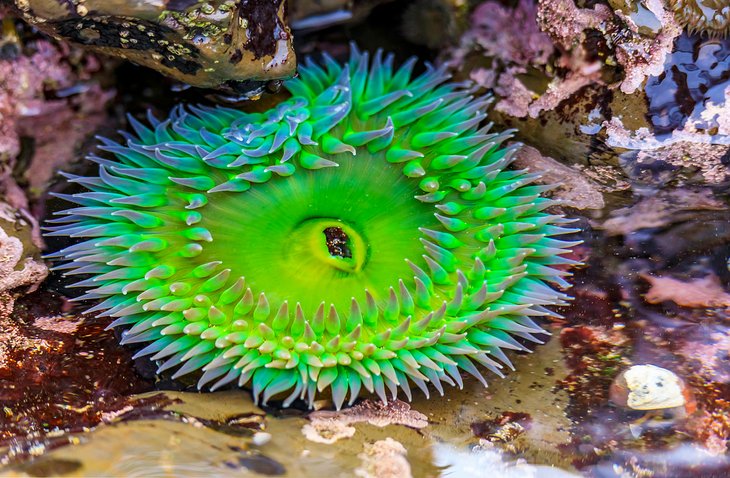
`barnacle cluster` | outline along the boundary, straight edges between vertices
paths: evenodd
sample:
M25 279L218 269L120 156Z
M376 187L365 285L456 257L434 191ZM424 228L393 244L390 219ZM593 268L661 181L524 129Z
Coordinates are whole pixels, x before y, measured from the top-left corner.
M164 121L149 117L149 127L131 119L136 135L126 134L124 145L103 138L101 147L116 159L92 157L99 165L99 177L66 176L90 191L62 197L79 205L62 213L47 235L76 237L82 241L52 255L69 262L60 266L68 274L89 276L74 285L88 290L80 298L100 301L90 311L116 318L111 327L124 327L123 344L147 344L137 354L160 362L159 372L176 367L175 378L201 369L199 387L251 384L257 400L285 393L284 406L301 396L311 404L317 393L329 388L336 407L355 400L363 387L384 399L401 391L410 399L413 384L429 395L428 383L443 394L443 383L462 386L461 369L484 381L477 364L499 374L503 365L512 366L504 350L527 350L524 340L538 342L543 329L532 319L553 314L547 306L564 304L568 297L550 286L568 287L562 266L574 262L563 256L574 243L554 237L576 231L563 226L568 220L545 210L556 202L540 195L549 187L533 184L538 175L508 168L517 146L501 147L509 133L492 133L484 123L489 98L476 97L463 85L450 83L444 69L429 68L412 79L413 59L395 70L392 57L355 51L344 66L325 56L322 66L309 62L286 86L292 97L265 113L248 113L220 107L179 107Z

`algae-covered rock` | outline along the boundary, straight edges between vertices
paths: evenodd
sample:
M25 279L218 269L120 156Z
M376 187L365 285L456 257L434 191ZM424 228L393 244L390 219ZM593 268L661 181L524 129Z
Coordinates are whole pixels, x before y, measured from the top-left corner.
M491 0L482 3L473 11L469 30L462 37L459 46L446 51L443 57L461 77L468 77L483 88L494 93L497 99L492 117L498 124L519 129L518 138L538 147L544 154L582 167L584 172L608 191L625 191L632 181L645 186L672 184L723 185L730 177L726 159L730 145L727 124L730 87L726 72L730 61L730 39L684 33L668 5L658 1L597 3L590 8L584 8L584 3L568 0L535 2L522 0L513 9Z

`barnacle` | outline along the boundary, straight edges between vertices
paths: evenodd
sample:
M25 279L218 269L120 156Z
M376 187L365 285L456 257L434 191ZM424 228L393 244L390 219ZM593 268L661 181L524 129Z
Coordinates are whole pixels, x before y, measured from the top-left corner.
M500 375L501 364L512 365L503 350L527 350L523 340L537 342L542 330L533 318L552 314L547 306L564 304L568 297L548 285L568 286L560 266L574 262L561 256L575 244L554 237L577 231L563 226L569 220L545 211L555 201L540 196L547 186L532 184L538 175L522 170L507 170L517 146L500 147L510 133L492 133L483 124L489 99L476 97L463 85L450 83L444 69L431 68L412 80L413 59L395 70L392 56L355 52L344 67L325 55L323 66L310 62L286 86L293 96L265 113L249 113L218 107L177 107L166 121L149 118L150 128L130 118L136 135L127 134L124 145L103 138L101 148L117 159L91 158L99 164L99 177L65 176L91 191L62 197L79 205L62 213L48 233L83 239L52 256L67 260L65 273L91 276L74 285L89 290L79 298L100 301L90 311L116 318L111 327L124 326L123 344L147 344L136 354L160 361L159 372L179 366L174 377L202 369L198 387L251 384L257 400L288 392L284 406L301 396L312 403L316 393L329 388L338 409L348 396L351 404L364 388L386 400L386 393L411 395L411 384L429 395L428 382L443 394L442 382L462 386L461 369L485 382L477 363Z

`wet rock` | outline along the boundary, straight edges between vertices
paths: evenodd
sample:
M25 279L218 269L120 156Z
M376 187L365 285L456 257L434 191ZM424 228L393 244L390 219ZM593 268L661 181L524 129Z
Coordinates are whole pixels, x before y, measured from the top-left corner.
M335 24L353 19L352 4L350 0L293 0L289 2L289 10L290 24L293 29L301 29L299 30L324 28Z
M564 328L561 332L560 337L568 365L572 370L570 374L560 382L559 386L568 391L571 397L570 409L574 418L585 418L587 414L591 414L591 408L605 404L608 400L609 387L613 379L620 369L629 364L625 352L631 344L629 337L621 327L609 329L599 326L580 326Z
M730 241L730 211L722 211L714 213L699 212L690 220L674 225L668 229L655 232L651 240L655 249L655 256L663 262L668 264L686 262L686 257L700 255L709 258L716 256L727 258L727 246Z
M570 373L559 385L570 393L569 417L573 420L571 449L576 450L574 464L587 473L602 476L606 471L647 472L660 477L685 477L717 473L721 476L728 463L711 459L709 454L724 454L730 430L727 418L730 368L727 364L727 307L709 305L727 289L726 263L728 238L718 225L724 222L727 212L723 193L713 194L710 189L678 188L672 191L647 192L635 206L612 213L607 234L590 242L593 249L586 268L577 272L574 306L565 312L568 327L560 333ZM656 409L646 410L628 406L629 384L618 373L631 368L633 364L652 364L681 378L681 399L659 401ZM684 461L682 449L700 450L709 458ZM658 278L656 290L651 285ZM667 405L677 405L673 408L660 408Z
M655 146L636 144L632 138L632 133L625 130L618 120L613 120L605 125L611 142L622 148L630 144L634 144L629 151L620 154L619 160L628 173L638 184L643 185L702 184L723 187L730 179L730 169L727 164L730 153L730 147L721 144L703 143L701 135L688 134L685 140L673 141L669 140L659 141L649 139Z
M484 2L475 9L469 29L458 47L447 51L444 58L460 77L468 77L497 97L492 118L502 125L519 129L518 138L539 147L540 151L560 161L581 165L583 174L598 183L606 193L627 190L632 181L644 186L683 183L722 185L730 180L727 162L729 144L725 118L729 118L730 78L726 74L730 60L729 39L703 38L683 34L671 11L659 0L640 2L611 1L612 8L600 2L589 8L581 8L572 0L534 2L522 1L512 10L495 1Z
M616 104L624 103L623 107L614 108L614 116L604 121L600 136L605 136L606 144L618 152L623 167L634 180L643 185L693 182L721 185L730 181L727 159L730 149L730 125L727 120L730 116L730 81L726 66L730 58L730 40L682 35L677 39L661 73L646 80L644 93L616 99ZM645 95L645 108L637 101Z
M730 151L730 125L727 120L730 116L730 78L727 74L730 63L730 39L717 39L683 35L678 37L660 73L647 79L643 94L624 97L625 108L614 110L614 116L603 121L600 136L605 136L606 144L620 153L620 160L628 174L641 184L668 184L672 182L722 184L730 181L730 171L726 159ZM639 101L641 95L645 97L645 108ZM640 112L640 116L630 110Z
M265 415L257 413L247 413L230 417L223 421L218 420L198 419L205 425L212 429L228 435L235 436L255 437L256 433L265 429Z
M673 49L674 40L680 35L682 29L673 13L662 0L647 0L640 2L627 2L613 1L614 5L621 5L613 11L618 19L623 22L622 31L615 36L616 48L616 58L619 64L623 67L624 75L620 88L623 93L630 94L638 90L647 77L661 75L667 57Z
M286 468L279 462L269 457L259 453L234 449L236 447L231 447L233 450L241 453L236 462L228 461L225 464L231 469L242 468L252 471L260 475L269 476L278 476L286 474Z
M583 131L593 131L600 127L605 107L612 101L612 93L604 86L611 76L604 78L602 57L592 54L579 41L586 37L580 32L594 21L574 25L577 30L566 37L566 45L553 34L547 24L557 26L577 19L564 11L560 21L538 23L540 12L551 7L559 9L571 2L537 2L522 0L513 8L509 8L496 1L483 2L475 9L469 30L463 35L459 46L444 53L445 60L461 77L468 78L495 94L496 100L492 119L501 125L519 129L518 138L534 146L539 146L542 153L562 161L590 165L584 160L596 149L589 134ZM603 157L589 163L599 176L607 175L608 171L599 171L598 167L605 167L608 162ZM600 180L599 184L614 185L614 177ZM606 15L611 14L603 4L595 7ZM611 171L610 176L622 176Z
M598 4L592 9L578 8L572 0L561 0L557 1L541 1L538 16L538 23L546 31L565 49L572 49L575 45L585 43L589 31L597 31L604 35L606 46L611 45L610 52L615 60L622 68L623 77L619 87L623 93L630 94L637 90L647 76L661 74L666 56L672 51L673 40L681 33L681 29L670 10L666 9L660 0L651 0L643 2L639 10L635 11L622 2L614 1L612 5L620 7L612 10L604 5Z
M667 275L661 269L672 268L676 270L671 275L695 278L706 276L711 272L720 277L725 284L730 277L727 265L727 245L730 241L730 213L721 195L714 195L709 191L682 188L674 190L657 192L639 199L634 206L613 211L603 225L596 224L596 228L605 230L613 245L608 253L615 254L614 267L624 267L624 278L618 281L628 279L635 283L637 278L635 272L650 272L660 276ZM652 264L635 264L630 261L634 259L640 262L649 258ZM646 289L645 284L642 279L637 285L643 293Z
M402 26L404 38L417 45L422 45L432 49L437 49L446 47L456 43L464 26L468 10L468 3L457 0L416 0L407 7L403 15Z
M46 458L32 459L38 456L44 457L53 450L60 449L70 444L87 443L94 435L89 432L113 429L121 422L130 427L135 422L152 423L154 427L162 427L161 423L183 425L178 430L200 430L201 436L220 435L219 443L230 443L224 451L217 445L211 446L229 459L215 463L229 469L248 469L264 475L277 476L286 473L286 468L279 462L263 454L252 446L263 446L273 438L271 434L260 431L266 427L265 415L255 412L212 418L220 414L215 412L206 416L195 416L191 412L199 411L181 399L185 395L167 392L134 396L128 395L116 397L109 395L99 398L97 403L89 404L81 408L67 397L68 403L64 403L68 409L86 413L87 419L81 428L64 428L58 427L47 433L28 432L25 436L18 434L7 439L0 437L0 464L12 464L18 469L30 474L34 465L54 461ZM30 424L33 416L45 411L38 405L29 410L24 410L16 403L4 400L0 390L0 403L5 404L4 413L13 419L20 412L26 412L25 424ZM201 402L209 409L213 396ZM74 423L66 416L63 423ZM238 410L249 407L238 406ZM0 428L0 433L8 431Z
M123 58L154 69L178 80L197 87L226 89L239 93L258 94L264 81L292 77L296 66L291 34L287 22L286 8L283 0L214 0L205 2L102 0L89 0L71 3L60 0L15 0L14 5L25 20L46 33L98 52Z
M730 53L730 43L725 39L711 39L684 35L678 38L666 62L666 67L657 74L648 79L645 86L649 103L648 115L655 133L660 136L678 131L675 135L676 140L681 139L680 131L684 130L685 134L693 132L706 134L708 139L714 136L718 137L730 134L730 121L727 114L728 76L727 64Z
M620 308L619 303L622 298L621 290L617 287L609 285L603 286L592 282L596 278L590 277L588 283L577 288L573 291L574 300L570 307L565 311L568 324L580 326L588 325L593 326L601 326L607 328L612 328L616 325L621 323Z
M702 314L700 323L691 324L692 316L683 315L684 320L676 327L668 328L653 325L646 334L664 334L663 341L655 338L651 341L658 350L671 355L675 362L672 366L683 378L692 391L692 404L697 410L679 425L680 430L711 454L717 456L726 456L730 435L730 366L728 359L730 355L730 331L727 326L728 315L712 314L708 311L699 310ZM724 465L730 470L730 461ZM682 311L695 312L692 308Z
M81 467L70 474L74 476L127 476L169 474L176 476L234 476L250 474L276 476L286 473L286 467L279 458L291 456L291 450L279 454L276 447L271 447L277 457L252 446L252 440L216 431L204 423L213 421L223 423L235 419L236 412L257 410L249 401L242 398L240 394L187 394L171 392L130 396L121 409L106 414L102 424L77 431L72 434L59 432L54 435L60 443L53 443L53 438L46 437L43 442L19 438L0 444L0 463L10 463L13 469L27 474L26 468L57 460L79 462ZM4 445L8 445L12 454L2 455ZM56 476L62 470L45 474Z
M18 471L34 477L63 476L71 474L78 471L83 465L77 460L51 459L41 459L28 464L24 464L13 467L16 471Z
M393 0L289 0L289 16L291 28L298 31L306 31L321 30L331 26L344 23L353 24L360 22L369 15L372 10L380 4L387 3Z
M548 35L540 31L536 22L537 9L534 3L528 0L521 0L515 9L508 8L495 1L488 1L479 5L472 14L470 29L462 36L460 45L448 53L447 62L455 68L474 67L467 74L483 88L493 88L499 96L494 110L516 117L537 116L540 107L530 108L536 96L546 91L549 79L536 85L540 91L537 93L517 78L523 75L528 75L528 70L544 66L554 52L554 47ZM478 55L491 59L492 64L488 66L481 66Z

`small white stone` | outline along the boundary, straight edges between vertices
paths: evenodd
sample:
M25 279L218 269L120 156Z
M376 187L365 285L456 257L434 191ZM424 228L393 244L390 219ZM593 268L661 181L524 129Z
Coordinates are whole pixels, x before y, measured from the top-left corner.
M624 372L624 376L628 390L627 406L636 410L653 410L679 407L684 405L686 401L682 391L683 384L680 378L670 370L647 364L632 366Z
M270 433L264 432L257 432L253 435L252 439L252 443L256 446L261 446L267 443L272 440L272 436Z

